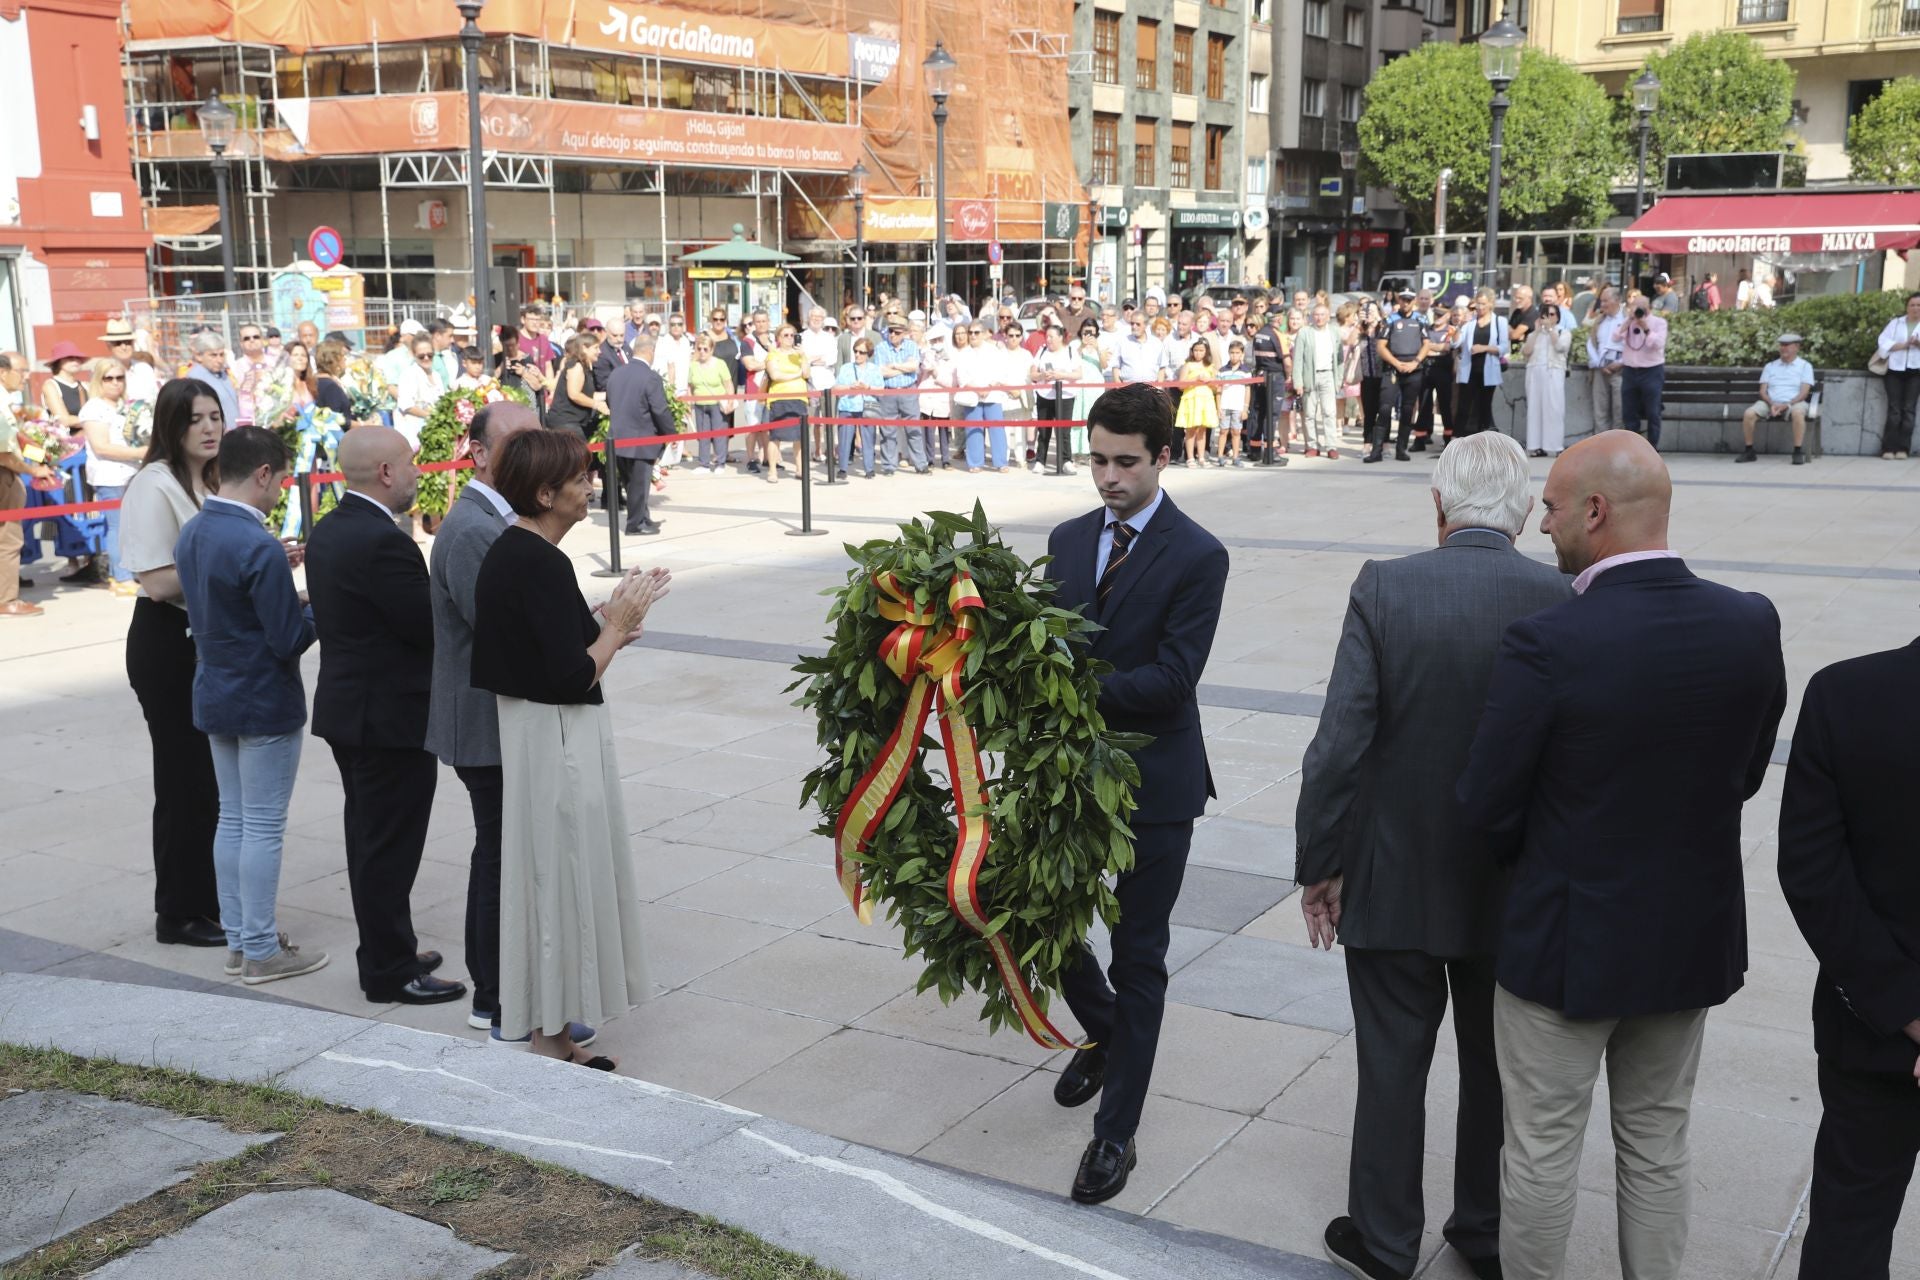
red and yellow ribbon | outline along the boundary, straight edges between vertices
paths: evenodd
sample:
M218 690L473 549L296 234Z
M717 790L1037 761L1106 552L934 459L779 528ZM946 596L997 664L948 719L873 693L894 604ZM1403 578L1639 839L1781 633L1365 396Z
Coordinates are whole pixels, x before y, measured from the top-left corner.
M990 850L989 800L975 734L962 713L961 661L974 634L973 611L985 607L969 575L956 573L947 598L953 625L935 630L936 611L916 607L913 594L891 573L877 574L872 581L880 596L876 606L883 617L898 624L881 645L880 656L892 672L908 686L908 698L895 729L847 799L836 825L836 875L862 923L871 923L871 908L859 879L856 857L878 831L916 756L928 717L938 704L959 832L947 879L949 907L958 918L985 941L1010 998L1032 1040L1049 1049L1080 1048L1051 1024L1026 984L1021 967L1004 935L987 936L988 922L978 894L977 880Z

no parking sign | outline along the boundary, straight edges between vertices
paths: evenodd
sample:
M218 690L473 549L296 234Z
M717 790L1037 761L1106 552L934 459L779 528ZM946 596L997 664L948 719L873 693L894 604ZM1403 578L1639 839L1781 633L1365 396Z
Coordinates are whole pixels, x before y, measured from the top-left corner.
M331 226L319 226L311 234L308 241L309 258L322 269L329 269L339 264L344 257L344 243L341 234Z

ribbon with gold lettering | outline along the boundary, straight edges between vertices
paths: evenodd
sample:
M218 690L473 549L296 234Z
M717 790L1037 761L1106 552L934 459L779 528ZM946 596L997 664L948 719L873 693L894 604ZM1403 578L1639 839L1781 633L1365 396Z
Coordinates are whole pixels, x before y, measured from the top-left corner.
M935 630L936 611L916 607L914 596L890 573L879 573L871 581L881 597L875 606L883 617L898 624L881 645L880 655L894 675L908 685L908 698L894 731L848 797L836 825L836 875L862 923L871 923L871 909L858 876L856 855L879 830L915 756L929 715L938 706L959 831L948 875L948 902L953 913L986 943L1012 1003L1030 1037L1045 1048L1079 1048L1051 1024L1028 987L1012 948L1000 932L991 932L976 886L990 848L989 800L975 734L962 713L961 660L975 635L972 612L985 607L969 575L961 571L952 578L947 601L954 625Z

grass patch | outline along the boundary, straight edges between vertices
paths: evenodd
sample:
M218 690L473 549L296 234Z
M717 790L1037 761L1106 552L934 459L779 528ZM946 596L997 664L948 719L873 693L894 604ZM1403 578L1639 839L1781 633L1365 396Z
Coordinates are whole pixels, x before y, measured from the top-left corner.
M251 1133L278 1133L278 1139L238 1156L201 1166L190 1179L91 1223L0 1269L0 1280L67 1280L185 1227L197 1218L250 1192L325 1187L442 1225L466 1243L517 1255L485 1275L487 1280L572 1280L592 1274L637 1242L643 1255L676 1260L724 1280L846 1280L843 1275L720 1223L645 1200L561 1168L401 1123L373 1113L347 1111L273 1087L222 1082L168 1069L134 1067L47 1050L0 1045L0 1090L66 1090L139 1103Z

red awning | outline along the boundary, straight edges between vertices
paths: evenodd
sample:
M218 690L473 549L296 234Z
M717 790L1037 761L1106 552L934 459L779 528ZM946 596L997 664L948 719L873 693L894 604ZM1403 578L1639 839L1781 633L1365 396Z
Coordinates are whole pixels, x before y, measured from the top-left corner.
M1633 253L1786 255L1820 253L1868 253L1920 246L1920 193L1793 193L1719 196L1668 196L1622 233L1623 250Z

